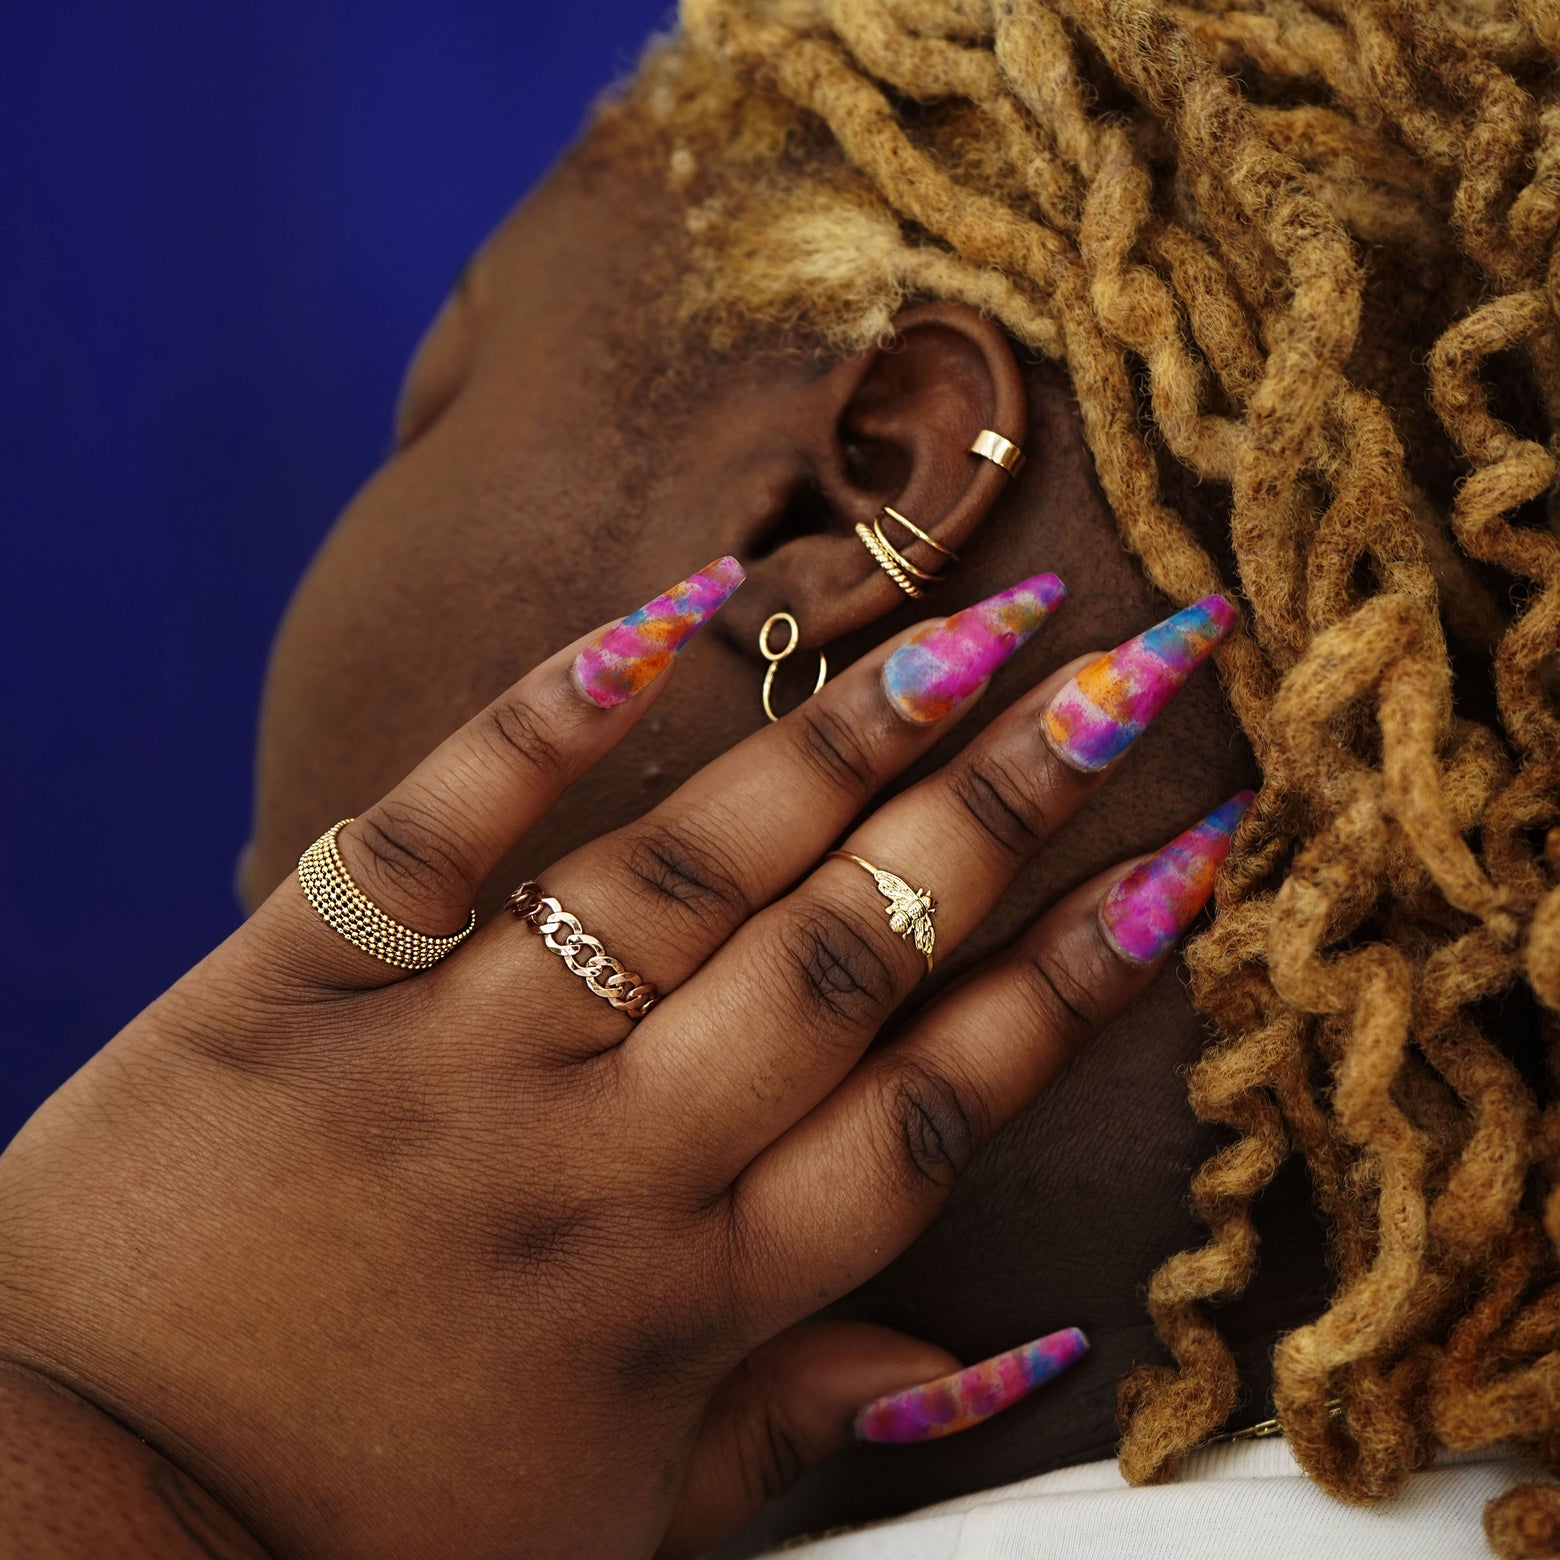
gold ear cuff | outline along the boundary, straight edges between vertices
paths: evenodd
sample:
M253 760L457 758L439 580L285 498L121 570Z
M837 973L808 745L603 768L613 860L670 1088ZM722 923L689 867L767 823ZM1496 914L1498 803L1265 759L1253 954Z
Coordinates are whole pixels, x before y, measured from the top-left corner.
M958 562L958 555L892 507L885 505L882 512L869 529L864 523L857 523L854 528L857 536L874 560L900 590L913 599L920 599L924 593L917 583L937 584L945 577L942 573L922 569L911 561L889 538L884 529L885 521L894 521L914 540L919 541L952 563ZM990 429L982 429L971 444L970 453L993 462L1011 478L1024 465L1025 457L1019 445Z
M942 580L943 574L922 569L916 565L890 541L884 530L885 520L892 520L904 528L909 534L952 562L958 562L958 555L890 506L885 507L870 529L863 522L855 525L855 532L877 564L901 590L914 599L920 599L923 593L915 581L936 584Z
M983 428L971 444L970 452L995 463L1010 476L1015 476L1024 464L1025 456L1019 445L992 430Z

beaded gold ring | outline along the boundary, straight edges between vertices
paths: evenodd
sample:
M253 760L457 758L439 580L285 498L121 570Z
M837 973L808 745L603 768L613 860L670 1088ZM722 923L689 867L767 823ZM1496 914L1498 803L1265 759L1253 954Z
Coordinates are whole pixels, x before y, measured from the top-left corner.
M451 936L431 937L401 925L359 891L340 855L336 836L353 818L344 818L303 851L296 870L305 897L323 922L356 948L390 966L409 971L424 971L444 958L469 936L476 924L475 909L464 928Z

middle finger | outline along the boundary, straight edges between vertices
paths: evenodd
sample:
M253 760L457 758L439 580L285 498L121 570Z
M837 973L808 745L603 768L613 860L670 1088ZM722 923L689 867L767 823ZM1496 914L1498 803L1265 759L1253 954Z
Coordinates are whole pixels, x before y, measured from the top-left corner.
M1111 653L1063 668L1002 714L946 767L876 810L844 842L845 859L827 859L792 893L755 916L625 1045L624 1061L639 1070L673 1130L696 1129L715 1176L734 1174L831 1091L853 1066L880 1026L927 972L928 962L906 929L927 917L911 895L927 889L937 902L931 920L939 957L973 932L1027 862L1106 781L1127 747L1234 625L1234 609L1215 596L1175 615Z

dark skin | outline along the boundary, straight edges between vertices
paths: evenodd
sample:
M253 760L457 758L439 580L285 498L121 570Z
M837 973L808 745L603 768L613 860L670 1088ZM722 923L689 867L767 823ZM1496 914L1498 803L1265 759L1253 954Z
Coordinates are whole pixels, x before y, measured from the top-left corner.
M1247 778L1210 679L1193 684L1130 764L1083 777L1042 740L1040 713L1081 660L1162 616L1113 542L1064 387L968 310L934 302L903 313L895 346L829 365L756 350L689 373L652 399L637 339L676 217L585 156L555 175L486 249L414 366L402 415L402 449L347 513L304 586L280 641L267 705L259 820L243 876L256 913L44 1105L0 1162L0 1484L13 1532L39 1554L512 1554L693 1555L733 1531L796 1472L842 1446L861 1403L1070 1322L1094 1334L1092 1363L995 1424L943 1445L834 1465L737 1542L881 1513L1106 1451L1114 1376L1151 1348L1134 1292L1154 1261L1187 1240L1185 1175L1204 1151L1173 1076L1200 1038L1178 984L1126 959L1102 934L1098 903L1130 855L1161 844ZM889 499L967 555L944 611L1047 567L1067 576L1080 603L1007 671L956 736L888 710L879 671L909 611L848 531ZM436 972L397 976L325 927L286 879L301 844L350 811L340 845L354 879L392 917L444 933L532 869L662 989L658 1009L637 1026L559 977L552 954L503 917ZM604 712L571 676L579 635L721 550L741 556L752 578L719 628L642 697ZM902 849L943 889L936 982L848 870L819 860L837 840L872 857ZM830 686L794 718L756 734L757 624L782 606L834 657ZM1233 1328L1256 1351L1308 1308L1303 1275L1285 1273ZM981 425L1022 435L1036 473L1017 488L966 448ZM1044 1109L1016 1118L1083 1051ZM963 1171L970 1173L935 1227L912 1246ZM832 1300L835 1320L796 1326Z
M674 264L675 212L588 154L554 172L485 245L418 352L398 412L399 451L342 516L301 588L277 644L266 700L256 829L241 881L252 903L282 880L324 821L355 812L541 655L709 556L737 554L750 579L680 670L678 686L639 733L579 783L488 886L487 909L539 865L638 814L759 724L757 632L768 613L788 608L802 623L802 648L781 671L782 704L809 691L820 645L836 668L925 609L905 602L850 532L890 501L960 552L962 562L926 605L947 612L1042 569L1060 574L1071 594L1040 648L1003 671L974 720L985 721L1052 667L1131 637L1166 611L1118 540L1065 378L960 305L907 311L898 347L823 368L805 356L748 352L688 374L653 417L623 407L648 299ZM974 1360L1058 1325L1083 1325L1094 1346L1085 1362L1029 1401L970 1433L913 1449L858 1448L831 1459L762 1520L770 1537L866 1519L1113 1453L1115 1383L1136 1362L1161 1359L1140 1295L1160 1259L1201 1239L1186 1202L1189 1173L1221 1140L1188 1111L1181 1073L1202 1047L1205 1029L1173 972L1071 1064L1064 1078L972 1165L942 1216L912 1248L836 1310L898 1328ZM1051 845L936 985L1007 941L1058 895L1126 856L1148 851L1256 775L1213 676L1204 673L1171 705L1107 793ZM1297 1178L1275 1187L1258 1216L1266 1241L1262 1276L1222 1318L1250 1392L1232 1426L1268 1416L1268 1353L1275 1335L1316 1312L1323 1273L1304 1187ZM1030 464L1015 482L965 452L981 426L1022 433ZM968 736L961 727L911 774L925 773ZM622 957L653 969L653 932Z

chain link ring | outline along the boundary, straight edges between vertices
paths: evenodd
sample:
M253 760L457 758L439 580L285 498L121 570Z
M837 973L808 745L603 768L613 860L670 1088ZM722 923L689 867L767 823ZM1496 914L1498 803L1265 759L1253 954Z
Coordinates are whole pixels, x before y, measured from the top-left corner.
M581 923L554 898L544 896L539 883L529 879L511 894L506 906L541 935L545 946L561 958L568 969L583 981L592 993L636 1020L646 1015L660 998L656 988L608 954L599 940L584 931Z

